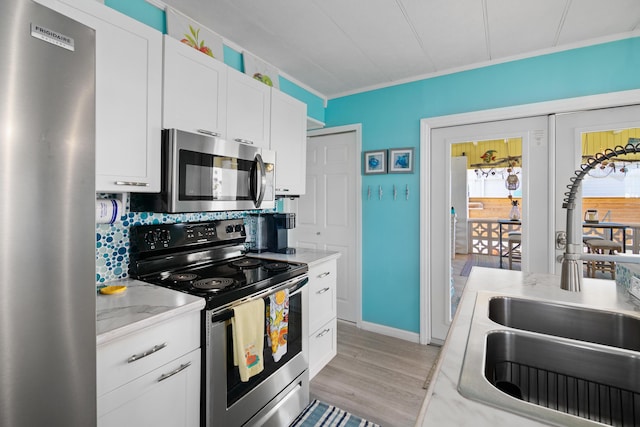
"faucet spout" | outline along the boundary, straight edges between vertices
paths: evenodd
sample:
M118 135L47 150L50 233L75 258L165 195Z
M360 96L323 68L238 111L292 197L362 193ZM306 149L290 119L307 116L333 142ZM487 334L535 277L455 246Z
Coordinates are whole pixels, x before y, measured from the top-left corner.
M570 178L571 183L566 187L570 190L565 193L563 208L567 210L566 223L566 237L565 252L562 259L561 282L561 289L573 292L580 292L582 288L583 276L582 259L586 259L586 256L591 254L582 254L582 246L575 244L574 235L578 225L575 220L574 210L575 208L575 199L581 183L588 172L598 165L613 158L626 154L640 153L640 143L635 139L630 138L628 143L625 147L617 146L613 149L607 148L603 153L599 153L587 159L586 163L582 165L580 169L576 170L573 177ZM589 259L606 261L602 255L590 255ZM619 261L623 261L620 255L611 255L608 257L615 257L614 262ZM635 260L630 261L624 260L624 262L640 263L640 257Z

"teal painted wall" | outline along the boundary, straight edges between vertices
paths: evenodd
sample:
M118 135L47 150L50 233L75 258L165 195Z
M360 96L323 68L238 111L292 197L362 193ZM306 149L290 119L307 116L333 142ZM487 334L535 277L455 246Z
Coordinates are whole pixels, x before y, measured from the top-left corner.
M327 127L358 123L362 124L363 151L397 147L416 147L416 167L414 175L402 175L363 176L362 265L363 320L413 332L419 332L419 226L419 159L420 119L459 113L640 88L640 37L623 40L485 67L330 100L325 113ZM400 189L398 200L394 201L391 192L394 184ZM378 200L377 191L379 184L384 188L383 201ZM407 184L410 189L410 200L405 201L403 191ZM369 185L372 189L372 197L368 201L366 192Z
M164 11L159 9L143 0L105 0L106 5L154 28L166 35L166 20ZM281 91L307 104L307 115L324 123L325 118L324 99L299 86L283 77L279 77ZM237 51L232 48L224 45L224 62L229 66L244 73L242 53Z

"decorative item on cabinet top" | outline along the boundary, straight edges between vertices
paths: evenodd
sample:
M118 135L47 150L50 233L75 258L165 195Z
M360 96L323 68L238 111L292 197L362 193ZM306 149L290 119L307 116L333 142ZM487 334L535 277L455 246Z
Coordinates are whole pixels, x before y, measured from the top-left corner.
M221 36L176 10L166 7L167 33L168 35L197 50L224 63L224 55L223 40Z
M244 72L253 78L271 87L279 88L279 70L275 67L246 51L243 51L243 58Z

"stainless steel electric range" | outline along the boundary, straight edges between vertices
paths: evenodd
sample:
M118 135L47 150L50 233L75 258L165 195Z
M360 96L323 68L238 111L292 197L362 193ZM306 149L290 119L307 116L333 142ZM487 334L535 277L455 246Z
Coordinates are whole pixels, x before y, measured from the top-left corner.
M287 425L308 405L309 397L307 327L308 323L307 264L264 260L246 256L244 244L246 233L242 219L207 222L132 226L131 231L131 251L130 276L146 282L202 297L207 302L202 314L202 336L201 425L206 427L258 425L275 426ZM260 298L267 300L269 296L282 289L289 289L289 320L286 354L276 363L270 352L265 333L264 370L245 382L241 381L238 369L233 362L232 319L234 306Z

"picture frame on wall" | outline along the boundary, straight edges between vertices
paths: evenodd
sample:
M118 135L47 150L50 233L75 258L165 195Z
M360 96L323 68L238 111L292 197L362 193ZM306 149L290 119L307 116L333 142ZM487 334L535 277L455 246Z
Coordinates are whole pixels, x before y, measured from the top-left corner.
M382 174L387 174L387 163L386 159L387 151L385 150L372 150L364 152L363 168L363 172L365 175Z
M414 173L414 148L410 147L406 148L399 148L389 149L389 160L388 173Z

